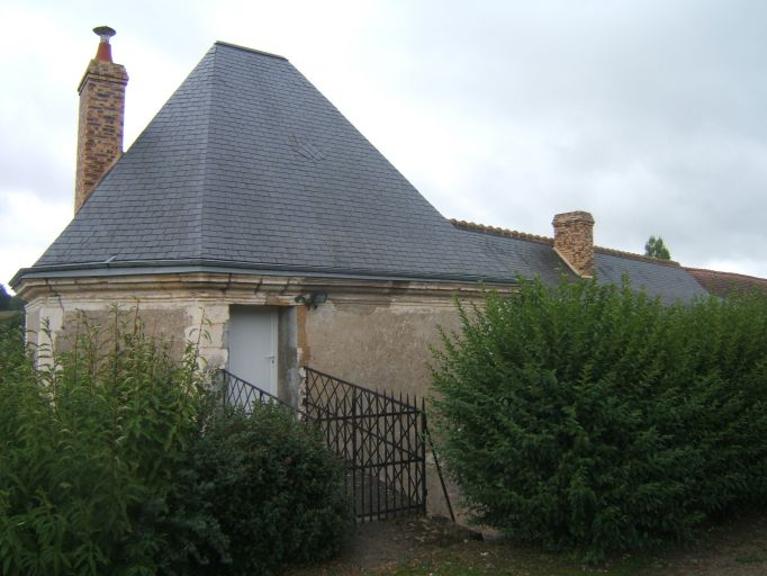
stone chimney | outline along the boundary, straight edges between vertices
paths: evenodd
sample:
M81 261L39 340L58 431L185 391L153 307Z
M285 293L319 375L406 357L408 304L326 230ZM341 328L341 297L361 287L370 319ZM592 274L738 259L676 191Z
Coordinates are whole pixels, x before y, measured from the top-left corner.
M128 79L124 66L112 62L110 38L115 35L115 30L106 26L93 29L100 39L95 58L91 60L80 83L78 90L80 97L75 199L75 213L82 207L100 180L122 154L125 89Z
M593 234L594 219L590 213L581 211L556 214L552 222L554 229L554 249L565 262L580 276L589 278L594 276L594 266L593 257L594 253Z

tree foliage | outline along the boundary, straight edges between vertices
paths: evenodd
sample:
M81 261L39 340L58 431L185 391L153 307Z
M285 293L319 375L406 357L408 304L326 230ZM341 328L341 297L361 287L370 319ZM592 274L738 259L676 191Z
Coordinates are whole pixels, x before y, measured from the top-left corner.
M671 256L669 251L661 237L650 236L645 245L645 255L651 257L663 260L670 260Z
M434 378L438 397L435 401L442 446L450 470L478 519L515 537L554 548L578 549L587 560L598 560L611 552L644 547L668 540L688 541L705 519L727 515L740 508L764 504L767 491L767 301L754 296L726 301L711 299L688 305L665 306L632 289L581 282L548 287L539 282L522 281L520 292L508 297L490 293L483 308L461 309L462 331L444 337L444 351L438 354Z
M10 309L12 297L8 293L5 288L1 283L0 285L0 311L5 311Z
M16 296L11 296L7 291L5 287L0 283L0 311L23 310L24 305L23 301Z

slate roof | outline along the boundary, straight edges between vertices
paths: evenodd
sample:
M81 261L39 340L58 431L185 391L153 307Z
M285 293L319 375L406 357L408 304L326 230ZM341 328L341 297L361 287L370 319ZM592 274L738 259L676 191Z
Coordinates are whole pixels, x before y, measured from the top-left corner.
M652 297L660 297L662 301L669 304L678 301L689 301L697 297L703 297L708 294L693 277L682 267L677 263L652 262L647 258L618 255L611 251L597 248L594 255L595 267L595 276L599 284L620 284L624 275L628 276L634 288L643 290Z
M105 176L72 221L32 268L20 270L12 282L16 286L24 276L68 275L173 270L242 269L268 274L308 274L412 279L512 282L519 276L539 276L550 283L572 273L552 249L550 239L511 232L489 233L486 227L451 222L444 218L340 113L304 76L282 57L219 42L215 44L124 155ZM624 271L651 292L667 300L692 298L703 291L684 270L600 253L597 258L598 275L606 282L617 282Z
M659 298L666 303L681 301L687 302L697 297L704 297L707 293L687 270L674 261L664 261L636 254L595 246L594 253L595 277L600 284L620 284L626 275L634 288L645 291L648 295ZM520 245L535 246L538 251L550 253L558 262L559 258L553 250L554 238L535 235L462 221L452 220L453 224L459 229L484 235L490 238L494 238L495 248L503 259L507 254L520 250ZM541 274L543 280L551 280L553 276ZM553 277L558 278L561 274Z
M262 271L317 272L332 274L414 278L512 281L518 274L531 275L550 268L551 256L523 250L518 257L502 262L482 249L487 241L477 238L466 240L285 58L217 42L131 147L104 178L70 224L35 264L32 271L97 266L108 261L112 268L137 265L165 266L182 264L231 265Z

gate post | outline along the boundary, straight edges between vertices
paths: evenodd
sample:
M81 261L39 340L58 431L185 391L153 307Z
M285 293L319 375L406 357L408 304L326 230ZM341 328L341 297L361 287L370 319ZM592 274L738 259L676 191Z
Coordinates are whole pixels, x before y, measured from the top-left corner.
M421 411L420 415L421 425L421 440L420 444L421 468L421 495L423 510L425 514L427 511L427 487L426 476L427 472L426 459L426 440L427 428L425 404L425 399L422 397L421 404Z
M299 380L297 404L298 402L298 411L297 418L300 420L310 420L307 410L308 410L308 373L304 366L300 366L298 370Z
M353 504L356 510L357 508L357 468L356 464L358 448L357 443L357 424L356 420L357 402L357 392L356 388L352 388L351 419L352 424L351 428L352 436L352 477L351 481L352 485L352 494ZM364 499L364 485L360 487L361 489L361 495ZM364 506L360 506L360 510L364 513Z

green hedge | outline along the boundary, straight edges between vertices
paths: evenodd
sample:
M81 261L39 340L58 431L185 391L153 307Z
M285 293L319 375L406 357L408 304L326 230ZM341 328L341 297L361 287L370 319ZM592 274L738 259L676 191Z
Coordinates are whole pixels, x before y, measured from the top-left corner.
M539 282L521 281L521 290L508 298L491 293L482 307L461 310L462 331L444 337L444 350L438 354L434 377L442 449L450 469L479 520L499 528L514 537L559 549L577 549L588 560L601 560L607 553L690 539L705 519L725 516L743 507L762 506L767 498L767 301L756 296L723 301L711 298L689 305L666 306L630 289L583 282L548 287Z
M127 575L263 574L285 562L327 557L339 547L347 521L340 468L310 431L286 413L257 408L253 417L223 412L219 395L209 391L193 345L179 362L163 344L145 336L136 317L126 323L124 314L115 311L114 321L104 328L83 321L69 328L74 337L67 352L53 354L44 347L25 351L19 322L0 322L0 574L11 576ZM33 352L48 367L38 370L33 367Z

